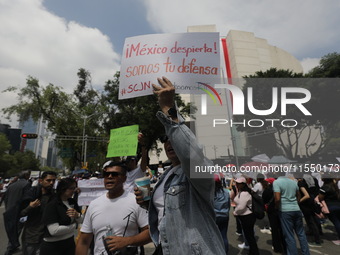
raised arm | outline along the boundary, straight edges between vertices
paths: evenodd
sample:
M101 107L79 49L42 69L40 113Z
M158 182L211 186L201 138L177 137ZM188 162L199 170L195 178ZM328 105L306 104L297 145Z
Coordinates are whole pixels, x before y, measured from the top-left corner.
M143 136L143 134L139 134L138 137L138 141L141 147L141 164L140 166L143 172L145 172L147 168L148 160L148 150L147 150Z
M159 86L153 84L154 92L158 97L160 106L162 113L157 113L157 116L164 126L172 146L175 151L185 175L189 178L191 183L200 194L208 200L211 200L211 194L214 184L213 177L209 172L201 173L196 178L192 178L191 173L195 172L196 167L213 165L204 155L202 147L198 145L196 137L188 127L184 123L184 119L179 114L177 110L174 113L175 103L174 99L175 95L175 89L171 82L167 78L163 77L162 79L158 79Z

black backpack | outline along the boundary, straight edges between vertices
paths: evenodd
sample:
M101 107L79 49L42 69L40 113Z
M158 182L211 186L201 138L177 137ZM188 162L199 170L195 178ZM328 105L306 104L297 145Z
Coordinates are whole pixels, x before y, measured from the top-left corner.
M265 206L261 197L256 193L252 191L250 193L252 197L252 208L247 207L253 212L253 213L257 219L263 219L265 216Z

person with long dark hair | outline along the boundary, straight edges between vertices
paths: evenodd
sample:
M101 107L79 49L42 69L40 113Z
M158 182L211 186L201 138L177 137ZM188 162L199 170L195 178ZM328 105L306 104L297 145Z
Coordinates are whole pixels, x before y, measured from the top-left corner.
M247 241L249 245L249 254L254 255L258 255L259 253L258 247L256 242L254 230L254 226L256 221L256 217L251 210L252 208L252 201L251 190L246 183L246 179L244 177L240 177L235 180L237 187L238 193L234 199L236 206L233 214L237 216L241 223L243 232Z
M227 254L228 254L229 246L227 235L228 225L229 221L230 199L229 191L225 190L222 183L221 179L219 175L215 174L214 176L215 182L215 189L214 206L214 210L216 214L216 223L221 233L224 242L226 253Z
M42 221L45 225L46 229L45 235L40 250L40 255L74 255L75 251L74 232L77 227L77 224L81 222L81 211L76 201L72 198L75 190L77 187L77 182L71 178L66 178L59 181L56 192L57 193L56 198L48 203L43 214Z
M274 195L273 188L273 182L276 180L273 178L268 178L267 181L268 184L264 190L262 196L263 202L265 205L268 218L271 229L272 244L272 248L275 253L284 253L286 250L286 246L282 231L281 224L279 216L279 212L275 207Z
M320 234L314 208L314 201L308 191L308 185L304 178L300 178L298 176L297 181L298 179L298 185L301 199L298 202L300 208L304 216L305 221L308 227L309 231L313 236L314 238L314 242L309 244L310 247L321 247L321 241ZM314 182L313 178L311 180Z
M252 190L254 192L259 196L262 197L262 195L264 191L267 187L268 186L268 182L265 180L265 176L261 173L257 175L256 180L257 181ZM269 222L267 218L265 217L262 219L258 221L257 224L260 228L260 232L263 233L267 234L271 234L271 231L269 226Z

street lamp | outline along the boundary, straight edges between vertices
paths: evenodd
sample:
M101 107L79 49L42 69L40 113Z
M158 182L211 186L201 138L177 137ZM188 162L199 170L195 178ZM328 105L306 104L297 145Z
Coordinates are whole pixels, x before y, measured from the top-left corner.
M82 145L82 149L81 160L83 157L83 163L85 166L86 162L87 146L87 139L85 134L86 120L94 116L103 113L101 112L98 112L94 113L90 115L86 116L84 116L80 117L84 119L83 128Z

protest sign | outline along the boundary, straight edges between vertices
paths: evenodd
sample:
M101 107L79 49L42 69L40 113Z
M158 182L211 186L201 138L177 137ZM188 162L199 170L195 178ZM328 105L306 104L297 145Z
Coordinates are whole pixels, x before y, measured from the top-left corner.
M80 188L81 192L79 195L78 200L78 204L81 206L86 205L86 206L90 204L90 202L102 195L106 193L107 191L104 187L104 180L102 179L96 179L92 180L79 180L78 183L78 187Z
M133 126L128 126L120 128L112 129L111 128L110 137L110 141L108 147L107 157L133 156L136 155L138 142L138 138L139 126L137 125L131 125Z
M146 35L127 38L123 50L120 77L119 99L123 99L152 94L152 83L157 84L157 78L164 76L171 80L176 89L176 93L197 94L202 94L200 87L204 84L211 84L220 83L220 58L219 33L205 33L158 34Z

